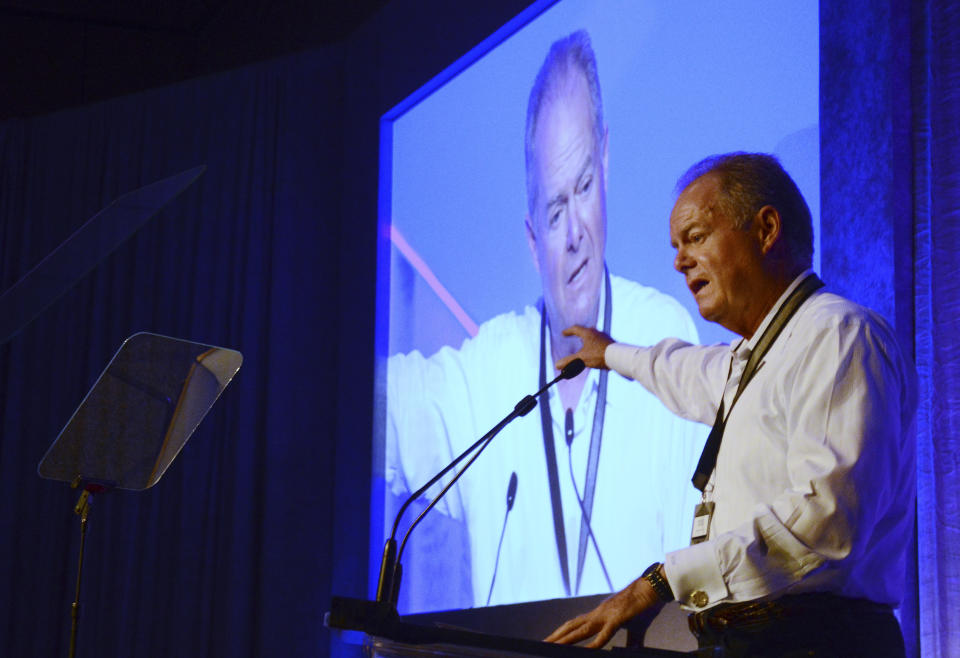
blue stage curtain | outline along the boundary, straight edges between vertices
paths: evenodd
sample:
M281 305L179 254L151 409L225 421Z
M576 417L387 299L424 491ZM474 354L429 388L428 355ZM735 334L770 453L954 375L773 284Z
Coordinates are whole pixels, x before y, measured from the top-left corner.
M960 487L956 456L960 450L960 281L960 120L960 8L949 0L885 1L821 2L821 115L822 245L824 278L836 289L879 311L895 323L901 342L913 352L919 377L917 504L917 533L914 556L908 569L908 593L899 613L909 656L960 656L960 511Z
M144 330L240 350L246 359L239 373L158 485L144 492L116 491L94 497L87 535L78 648L79 656L308 656L325 654L330 640L321 616L329 606L333 568L334 427L338 406L338 305L353 287L340 277L341 228L340 213L344 146L342 60L337 52L314 52L79 109L0 124L0 289L6 289L99 209L124 192L203 163L209 168L202 178L16 338L0 348L0 496L4 517L0 546L0 656L66 656L79 546L79 519L71 513L79 492L37 476L37 464L125 337Z
M913 19L916 59L912 68L915 82L915 168L916 330L917 363L920 376L920 406L918 416L918 486L919 638L923 656L960 656L960 515L960 471L957 464L960 451L960 63L960 6L948 0L931 0L916 7Z

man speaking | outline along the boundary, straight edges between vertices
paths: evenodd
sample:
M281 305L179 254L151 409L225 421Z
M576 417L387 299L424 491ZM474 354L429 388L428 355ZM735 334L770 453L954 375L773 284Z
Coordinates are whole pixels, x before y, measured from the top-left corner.
M679 182L680 193L670 218L670 240L676 250L675 267L684 276L703 316L743 337L729 346L696 346L671 338L643 348L613 342L609 335L587 327L573 327L566 333L583 339L583 349L576 354L592 368L612 369L641 383L677 414L713 427L692 480L703 496L693 512L691 546L670 552L643 572L642 576L596 609L561 626L547 640L568 643L592 637L591 646L600 646L628 619L675 598L691 612L690 624L703 648L722 648L725 656L903 656L905 647L892 609L903 595L906 554L913 528L916 454L911 429L915 406L915 377L886 322L873 312L825 290L810 268L813 249L810 213L794 182L771 155L737 153L713 157L694 166Z
M587 34L580 30L553 44L530 91L525 134L528 208L521 228L542 284L543 298L520 313L505 313L489 320L456 350L446 346L428 358L417 352L392 356L387 363L386 485L398 499L419 486L506 415L519 400L553 377L553 363L578 349L580 342L561 333L571 323L598 328L645 343L676 335L696 342L696 333L689 315L672 297L609 273L606 265L608 140L595 57ZM683 476L695 461L705 432L692 423L677 418L639 386L618 375L588 371L543 395L536 410L508 426L437 507L466 528L469 550L455 553L454 559L468 560L472 593L468 601L418 600L421 607L515 602L612 591L631 581L638 556L655 557L686 542L683 508L695 492ZM402 594L425 590L429 583L418 583L407 568ZM451 554L434 543L433 553L423 558L435 563ZM617 505L627 497L634 502L629 508Z

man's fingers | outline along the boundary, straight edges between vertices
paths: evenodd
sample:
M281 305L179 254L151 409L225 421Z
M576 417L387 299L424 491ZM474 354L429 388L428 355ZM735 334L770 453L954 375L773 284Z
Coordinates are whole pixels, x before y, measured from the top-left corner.
M566 644L578 642L587 638L592 638L587 646L591 648L600 648L606 645L624 622L658 603L652 587L643 578L638 578L625 589L611 596L593 610L565 623L547 637L545 641Z
M571 336L575 335L582 338L585 331L585 328L579 325L573 325L566 328L562 332L564 336Z
M556 642L558 641L580 625L581 621L581 617L577 617L566 622L556 629L548 636L543 640L546 642Z
M571 355L563 358L556 362L556 366L557 370L561 370L572 361L577 358L576 353L575 355Z
M589 635L584 633L584 621L581 616L566 622L551 633L544 641L565 644L573 643Z
M567 632L566 629L573 622L568 621L553 631L548 636L544 638L543 642L555 642Z
M599 649L604 647L613 636L617 629L605 625L595 636L593 640L584 646L591 648Z
M600 630L604 630L600 621L593 618L589 615L583 615L567 622L561 626L548 636L544 641L562 644L573 644L590 637L594 635Z

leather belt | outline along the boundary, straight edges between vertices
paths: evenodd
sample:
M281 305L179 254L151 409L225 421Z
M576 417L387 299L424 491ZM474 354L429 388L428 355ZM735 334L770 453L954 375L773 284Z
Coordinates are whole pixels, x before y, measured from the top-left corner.
M784 596L778 599L719 605L711 609L688 615L688 623L691 631L698 636L711 633L716 634L731 630L745 630L779 620L798 619L805 617L839 614L892 614L892 608L888 605L877 603L863 599L848 598L828 593L809 593Z

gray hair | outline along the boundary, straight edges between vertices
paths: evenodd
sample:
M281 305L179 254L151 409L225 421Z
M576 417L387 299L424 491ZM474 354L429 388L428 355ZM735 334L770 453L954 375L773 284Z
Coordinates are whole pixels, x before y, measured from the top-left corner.
M813 230L810 210L796 184L774 155L760 153L735 152L710 156L693 165L679 179L676 186L676 194L680 193L696 180L708 174L715 176L719 182L722 194L717 200L720 210L733 220L735 226L741 230L747 228L758 211L764 206L769 205L777 209L781 217L783 235L788 252L801 265L811 267L813 252Z
M530 93L527 109L525 135L525 155L528 207L529 213L533 218L538 192L536 157L534 146L539 116L548 102L556 101L563 88L563 83L569 80L572 72L581 72L586 81L593 113L593 129L596 149L602 144L604 128L602 102L596 60L588 33L581 29L553 43L538 73Z

